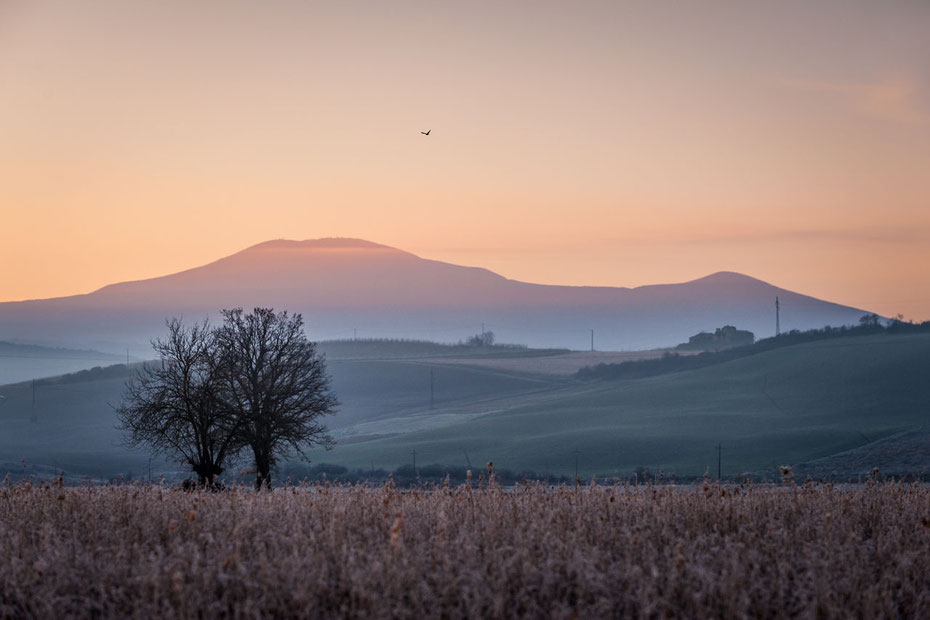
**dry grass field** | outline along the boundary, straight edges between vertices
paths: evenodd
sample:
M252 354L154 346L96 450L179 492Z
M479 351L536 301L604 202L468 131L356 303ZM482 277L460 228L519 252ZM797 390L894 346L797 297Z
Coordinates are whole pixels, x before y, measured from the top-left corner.
M30 483L0 487L0 617L496 617L688 617L917 618L930 616L930 488L913 483L871 482L853 489L816 485L724 486L706 482L696 486L588 485L547 489L531 485L507 489L483 485L403 491L385 487L290 487L260 494L240 487L222 492L188 492L156 486L71 487Z

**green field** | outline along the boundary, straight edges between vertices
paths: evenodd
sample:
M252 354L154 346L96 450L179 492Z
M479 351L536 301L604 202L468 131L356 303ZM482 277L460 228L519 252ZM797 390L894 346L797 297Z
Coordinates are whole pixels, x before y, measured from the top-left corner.
M344 465L353 469L394 468L412 463L414 449L417 463L479 468L491 460L500 468L573 475L577 463L579 475L627 476L639 467L684 476L716 474L718 442L722 448L722 474L733 476L747 471L772 475L779 465L808 462L863 447L885 438L880 454L893 454L895 434L921 431L930 416L930 338L928 334L880 335L827 340L786 347L696 370L638 380L582 382L569 377L539 375L532 352L528 353L526 373L467 363L447 364L429 358L389 357L382 347L375 360L358 355L334 355L329 362L335 390L341 401L340 412L327 421L339 443L332 452L313 451L313 461ZM36 422L31 421L31 384L1 386L0 461L7 469L21 467L20 461L64 469L70 473L107 477L131 472L136 478L148 475L148 453L123 447L110 404L120 401L124 375L101 379L36 384ZM914 468L930 462L930 453L921 460L918 447L907 462ZM154 472L181 470L180 466L153 461Z
M640 380L573 384L525 397L524 402L509 402L506 408L449 426L340 446L315 458L352 467L392 467L411 462L414 449L419 463L465 464L465 450L473 465L490 460L502 468L574 474L576 458L580 475L629 475L637 466L682 475L716 474L718 442L722 447L722 474L735 476L743 472L773 473L779 465L812 460L861 446L901 431L925 426L930 414L930 335L882 335L823 341L788 347L698 370Z
M143 449L128 449L122 445L123 435L116 427L116 417L111 405L120 401L128 372L123 365L102 370L35 382L35 408L31 381L0 387L0 436L0 478L6 471L21 472L23 459L29 465L40 465L76 474L105 478L131 474L136 478L149 476L149 454ZM366 359L359 354L350 359L331 359L327 364L340 402L339 413L327 419L327 424L339 442L350 441L361 436L396 433L400 429L420 428L425 424L431 427L489 410L500 399L519 399L564 382L470 367L429 364L428 357L421 361L406 359L406 348L401 359ZM182 470L178 465L155 459L152 463L154 473Z
M103 353L98 351L48 347L29 345L0 341L0 385L55 375L70 373L100 365L115 364L126 360L126 356Z
M115 429L116 417L110 405L119 401L126 375L125 371L123 377L62 384L37 382L35 390L35 421L32 421L32 386L30 382L4 386L0 390L6 398L0 406L0 476L5 474L4 468L15 473L22 468L22 460L28 465L40 465L101 479L131 473L136 477L148 476L149 454L144 450L130 450L122 445L122 435ZM164 471L168 465L153 458L153 471Z

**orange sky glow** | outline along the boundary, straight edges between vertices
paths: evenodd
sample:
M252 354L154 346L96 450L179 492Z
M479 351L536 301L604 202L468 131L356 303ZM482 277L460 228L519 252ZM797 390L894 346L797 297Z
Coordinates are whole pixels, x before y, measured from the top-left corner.
M545 283L631 286L689 280L720 270L738 271L805 294L914 320L930 320L930 3L915 0L752 3L717 1L691 6L649 2L394 2L58 1L0 1L0 301L85 293L113 282L162 275L206 263L270 238L360 237L440 260L488 268L510 278Z

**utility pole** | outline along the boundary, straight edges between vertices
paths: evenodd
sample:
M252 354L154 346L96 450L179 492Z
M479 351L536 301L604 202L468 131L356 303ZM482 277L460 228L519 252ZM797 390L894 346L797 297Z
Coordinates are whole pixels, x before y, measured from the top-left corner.
M717 475L718 482L721 478L721 457L722 447L720 443L719 442L717 447L718 467L718 477Z
M780 305L779 298L776 296L775 306L776 310L776 337L780 336Z
M577 480L578 476L578 455L580 451L576 449L573 453L575 456L575 477Z
M430 395L429 408L434 410L434 369L430 367Z
M353 328L353 341L357 341L357 328Z
M590 348L591 352L594 352L594 329L590 329Z

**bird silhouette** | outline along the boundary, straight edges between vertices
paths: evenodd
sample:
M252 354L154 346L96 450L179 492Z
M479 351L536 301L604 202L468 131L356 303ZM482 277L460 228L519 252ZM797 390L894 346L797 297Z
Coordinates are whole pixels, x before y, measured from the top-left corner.
M420 133L427 136L430 134L431 130L430 128L427 132L423 132L421 131Z

